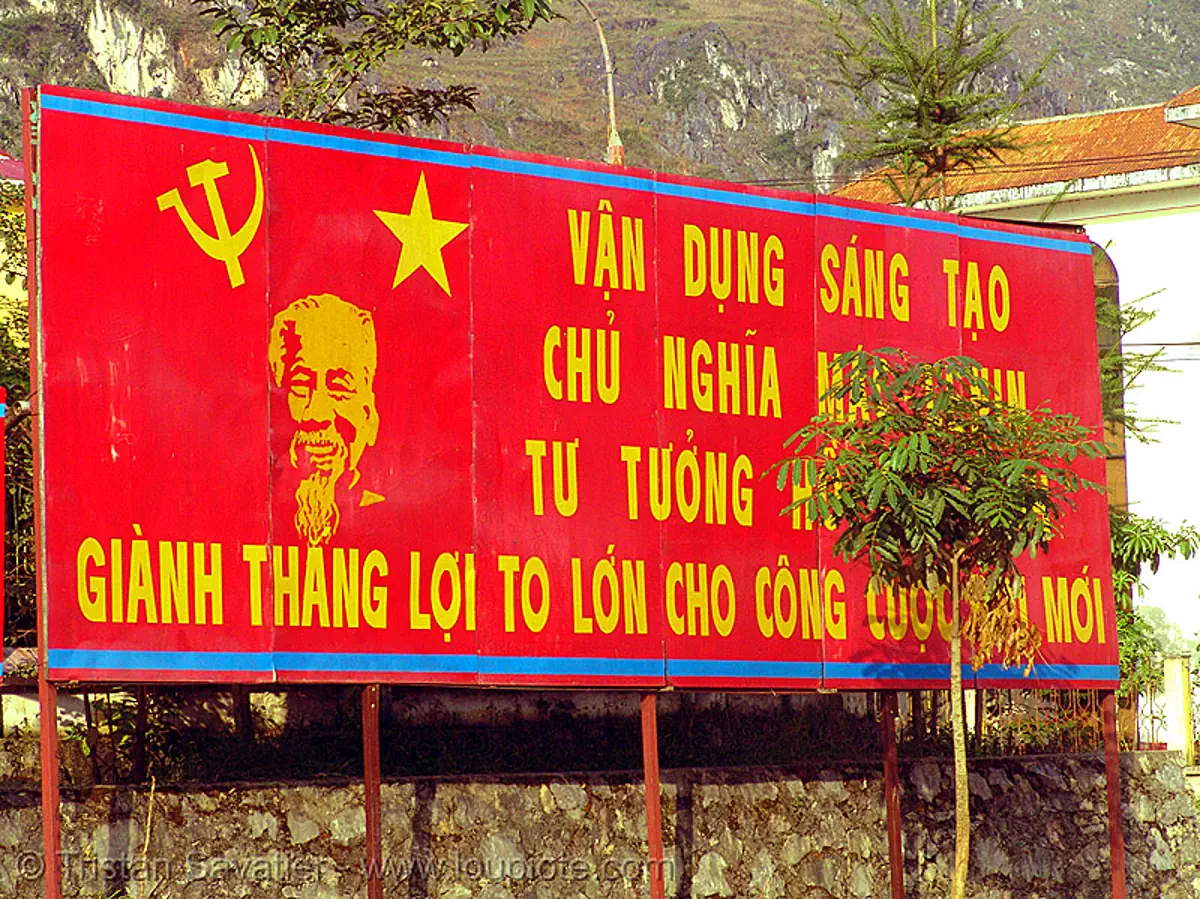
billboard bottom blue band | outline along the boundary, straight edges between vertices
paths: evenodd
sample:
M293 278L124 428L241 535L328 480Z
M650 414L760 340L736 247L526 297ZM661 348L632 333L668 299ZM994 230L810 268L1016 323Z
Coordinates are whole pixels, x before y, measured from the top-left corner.
M47 654L50 669L108 673L141 672L270 675L277 672L316 674L360 673L443 676L636 678L640 680L702 679L747 681L768 686L770 681L836 681L841 686L861 680L864 684L907 681L942 682L948 680L948 665L931 663L866 663L789 661L574 657L495 656L468 654L442 654L339 653L52 649ZM964 681L1042 682L1118 682L1120 673L1118 665L1082 665L1042 663L1026 675L1023 668L988 664L975 671L968 665L963 666Z
M759 680L806 680L819 681L822 676L822 663L815 662L674 659L668 659L666 667L668 678L707 678Z
M1117 682L1120 678L1120 665L1078 665L1042 663L1034 666L1027 677L1022 666L1007 667L996 664L986 664L973 674L977 680L995 680L1032 682L1040 680L1091 681Z
M50 669L81 669L110 672L133 671L239 673L263 674L274 671L272 653L188 651L52 649L46 654Z

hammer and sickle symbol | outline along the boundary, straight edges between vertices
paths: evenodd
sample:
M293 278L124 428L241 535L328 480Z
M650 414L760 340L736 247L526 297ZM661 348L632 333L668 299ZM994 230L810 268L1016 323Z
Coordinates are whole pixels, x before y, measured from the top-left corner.
M216 180L229 174L228 164L207 159L187 167L186 171L190 185L203 187L213 221L215 235L208 234L191 216L177 189L172 189L158 196L157 203L160 211L175 209L190 236L207 255L225 263L231 286L235 288L244 284L245 280L240 263L240 255L246 250L256 234L261 221L264 199L263 179L260 166L253 145L250 149L255 175L255 194L251 210L244 224L235 232L231 233Z

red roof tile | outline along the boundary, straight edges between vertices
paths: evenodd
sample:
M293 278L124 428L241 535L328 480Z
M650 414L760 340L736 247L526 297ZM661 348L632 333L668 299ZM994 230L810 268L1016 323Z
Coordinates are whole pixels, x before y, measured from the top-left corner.
M1200 104L1200 84L1172 98L1166 105L1166 108L1174 108L1191 105Z
M958 195L1129 173L1200 163L1200 130L1164 121L1165 104L1048 119L1019 124L1012 135L1025 149L1002 153L999 161L974 172L949 177L947 192ZM892 192L878 171L835 192L840 196L876 202L895 203ZM1200 86L1176 97L1172 102L1194 95L1200 103Z
M25 170L23 162L6 154L0 153L0 180L18 180L23 181L25 177Z

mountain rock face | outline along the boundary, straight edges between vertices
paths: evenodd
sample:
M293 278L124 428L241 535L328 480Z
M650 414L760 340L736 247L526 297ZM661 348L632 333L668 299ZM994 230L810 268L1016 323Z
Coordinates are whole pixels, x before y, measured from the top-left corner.
M661 107L664 128L658 136L662 146L669 153L730 173L745 167L765 178L771 174L770 160L743 157L737 151L759 140L775 141L786 158L777 161L786 166L804 164L786 147L796 136L813 130L815 105L771 61L735 45L721 27L711 24L662 39L645 38L633 47L630 75L617 79L621 97L635 97Z
M615 59L618 122L631 165L728 179L784 181L802 189L826 189L846 173L847 122L855 113L848 96L830 84L829 38L819 9L798 0L595 0ZM273 98L265 73L226 54L197 7L182 0L0 0L0 147L19 155L19 88L45 82L270 112ZM999 86L1013 87L1017 75L1047 60L1045 83L1026 111L1029 118L1162 101L1199 81L1200 0L962 0L996 7L999 24L1016 26L1010 70L996 73ZM594 25L574 5L563 4L562 17L511 44L456 59L413 52L400 53L383 74L386 80L424 85L475 84L481 89L477 107L421 134L569 157L602 158L606 131L605 76Z
M147 96L171 97L176 91L178 62L163 29L152 25L143 25L129 12L117 6L107 7L99 0L88 12L85 26L91 61L106 84L114 91Z

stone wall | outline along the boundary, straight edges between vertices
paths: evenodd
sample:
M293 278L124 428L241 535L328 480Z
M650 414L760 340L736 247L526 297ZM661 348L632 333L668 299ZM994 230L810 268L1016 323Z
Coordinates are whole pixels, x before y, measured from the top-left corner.
M63 826L67 895L107 896L124 887L129 895L175 899L235 897L318 899L363 896L365 823L361 787L346 783L158 790L101 787L64 795ZM639 775L589 775L392 781L383 786L385 895L415 899L531 899L645 896L645 816ZM887 897L887 847L880 766L845 765L784 769L673 770L664 772L663 803L668 895L704 897ZM971 761L973 834L971 896L1020 899L1108 896L1108 849L1103 760L1095 755ZM1123 756L1129 895L1170 899L1200 895L1200 844L1195 807L1175 757L1164 753ZM906 882L909 897L945 897L953 850L951 766L942 759L902 763ZM0 788L0 896L40 896L40 815L36 788Z

